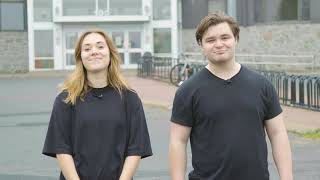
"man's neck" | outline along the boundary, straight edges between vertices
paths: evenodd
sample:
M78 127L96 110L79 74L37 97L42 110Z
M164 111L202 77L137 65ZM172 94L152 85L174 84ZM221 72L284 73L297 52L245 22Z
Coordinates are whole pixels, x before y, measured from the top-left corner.
M241 65L238 63L234 61L232 61L225 63L218 64L214 64L209 61L209 63L206 67L211 73L220 78L226 80L231 78L239 72L241 68Z

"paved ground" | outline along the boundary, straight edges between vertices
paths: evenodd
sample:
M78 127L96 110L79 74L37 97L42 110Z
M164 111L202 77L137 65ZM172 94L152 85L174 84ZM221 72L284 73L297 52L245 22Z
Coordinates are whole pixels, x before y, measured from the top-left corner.
M0 180L52 180L57 179L58 171L57 165L54 159L45 157L41 153L53 100L57 92L57 84L62 81L62 78L53 76L41 78L36 76L25 76L27 77L9 78L0 78L0 140L1 144L0 153ZM128 78L138 92L145 103L145 108L154 154L154 156L143 160L135 179L142 180L169 180L167 155L168 147L170 107L168 102L173 95L175 88L167 84L163 84L156 81L139 79L132 76ZM291 145L293 150L294 168L295 180L320 180L320 140L308 140L290 134ZM270 168L271 180L277 180L276 172L274 164L270 155ZM189 150L189 161L191 157ZM189 162L188 169L191 169Z

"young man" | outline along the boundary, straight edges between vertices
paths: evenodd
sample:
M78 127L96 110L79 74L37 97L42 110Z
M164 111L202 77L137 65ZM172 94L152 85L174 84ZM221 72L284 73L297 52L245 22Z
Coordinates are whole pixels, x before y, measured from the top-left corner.
M192 163L194 170L189 173L189 180L269 180L267 156L267 146L265 136L265 129L271 142L273 155L281 180L292 180L292 163L290 146L286 130L283 121L282 112L276 92L272 85L266 78L236 62L235 57L235 48L239 39L239 26L231 17L221 14L210 14L201 21L197 28L196 39L209 61L207 66L188 80L177 90L174 100L171 121L171 130L169 152L172 180L181 180L185 179L186 161L186 148L189 137L192 151Z

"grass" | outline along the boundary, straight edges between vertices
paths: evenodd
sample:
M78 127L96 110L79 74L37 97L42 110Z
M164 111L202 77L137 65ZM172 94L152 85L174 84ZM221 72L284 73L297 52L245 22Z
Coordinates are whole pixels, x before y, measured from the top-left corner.
M320 129L317 129L313 130L300 132L295 130L290 130L289 132L299 136L302 137L310 139L320 139Z

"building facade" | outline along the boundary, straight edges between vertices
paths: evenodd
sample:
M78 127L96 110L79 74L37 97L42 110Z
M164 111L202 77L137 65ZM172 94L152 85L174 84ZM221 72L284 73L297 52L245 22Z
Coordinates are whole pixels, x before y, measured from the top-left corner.
M103 29L113 40L116 45L123 60L122 65L123 68L136 68L137 64L144 52L151 52L158 55L167 56L177 54L178 45L176 40L178 35L177 28L177 1L169 0L156 1L146 0L46 0L28 0L28 24L29 29L28 33L29 41L29 70L52 69L57 70L74 68L75 63L74 54L74 48L76 41L81 33L89 29L96 28Z
M256 65L263 68L266 64L284 67L288 69L293 69L299 66L318 67L320 62L320 11L316 10L320 7L320 0L182 0L73 0L0 0L0 43L1 47L0 62L0 72L20 72L48 70L60 70L73 69L75 65L74 48L76 41L81 33L92 28L99 28L105 30L113 40L116 45L123 60L122 68L137 68L137 63L145 52L151 52L152 55L178 57L180 53L189 52L201 54L201 50L196 43L194 34L197 25L202 18L211 12L222 11L234 17L241 25L240 40L237 51L237 59L244 63Z
M28 72L28 42L27 19L27 12L26 1L22 0L0 0L0 62L0 72L4 73L19 72Z

